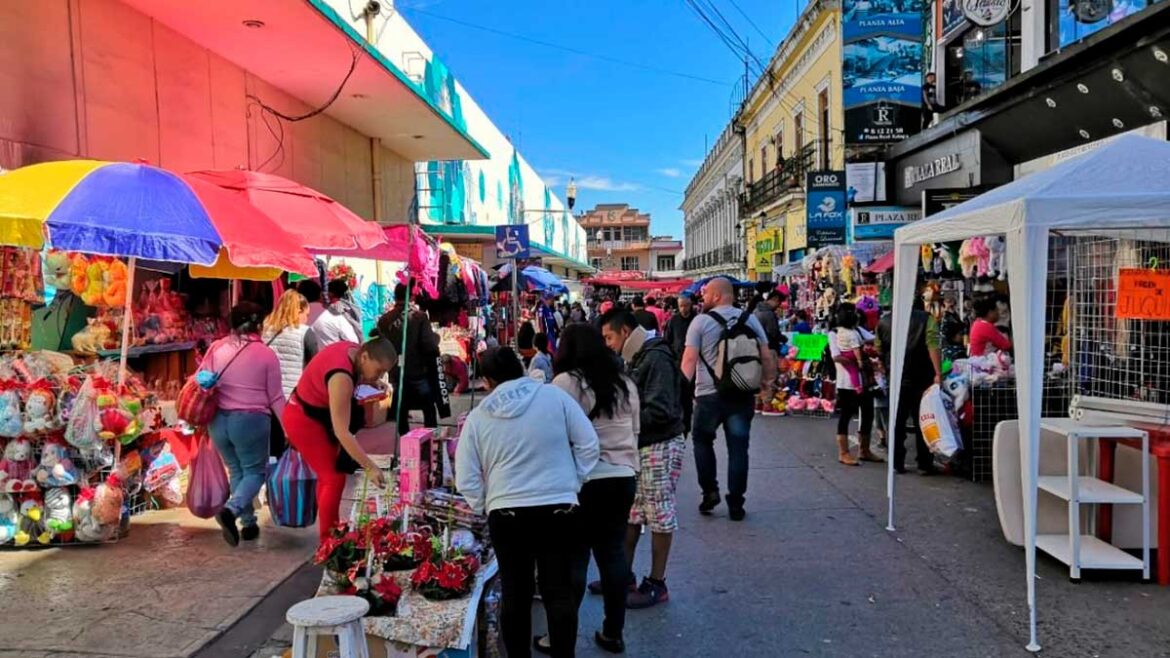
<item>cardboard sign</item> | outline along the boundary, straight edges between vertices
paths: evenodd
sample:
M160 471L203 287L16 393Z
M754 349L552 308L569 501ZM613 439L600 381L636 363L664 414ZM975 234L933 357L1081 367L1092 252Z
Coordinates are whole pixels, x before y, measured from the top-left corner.
M1158 320L1170 320L1170 271L1135 269L1120 269L1119 274L1116 313L1117 319Z
M797 347L798 353L796 359L803 361L813 361L820 360L823 356L825 350L828 346L828 336L825 334L795 334L792 338L792 344Z

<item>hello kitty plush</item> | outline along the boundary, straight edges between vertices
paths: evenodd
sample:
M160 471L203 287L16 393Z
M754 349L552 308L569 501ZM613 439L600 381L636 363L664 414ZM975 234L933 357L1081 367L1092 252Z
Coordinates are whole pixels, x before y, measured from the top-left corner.
M4 451L4 457L0 462L0 490L10 493L21 493L34 491L38 489L33 473L36 463L33 457L33 446L27 438L19 437L9 442Z
M1005 256L1006 246L1003 238L999 236L992 236L985 238L984 242L989 254L988 273L989 275L998 273L999 280L1006 280Z
M11 495L4 493L0 493L0 545L7 544L13 540L17 531L17 526L19 518L15 503Z

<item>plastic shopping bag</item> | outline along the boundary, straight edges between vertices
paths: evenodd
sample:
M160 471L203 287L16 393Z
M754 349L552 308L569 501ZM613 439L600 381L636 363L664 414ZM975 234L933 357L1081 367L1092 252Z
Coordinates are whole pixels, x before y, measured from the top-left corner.
M228 478L223 461L207 435L203 433L198 439L200 445L191 461L187 499L187 506L193 515L206 519L214 517L223 507L228 500L230 490Z
M316 489L316 475L298 452L291 447L283 453L276 466L270 473L266 481L268 503L271 511L273 521L277 526L292 527L308 527L316 522L317 512Z
M919 419L921 432L932 453L947 458L953 457L962 447L961 438L952 402L948 396L944 394L938 385L932 385L923 396L920 405Z

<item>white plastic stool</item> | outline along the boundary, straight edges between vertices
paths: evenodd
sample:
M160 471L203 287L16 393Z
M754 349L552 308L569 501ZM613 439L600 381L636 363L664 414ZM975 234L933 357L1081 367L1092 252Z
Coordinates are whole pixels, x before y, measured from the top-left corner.
M294 627L292 658L317 658L317 635L331 635L337 638L340 658L368 658L368 647L361 619L369 610L369 603L364 599L353 596L323 596L303 601L290 608L286 614L286 621Z

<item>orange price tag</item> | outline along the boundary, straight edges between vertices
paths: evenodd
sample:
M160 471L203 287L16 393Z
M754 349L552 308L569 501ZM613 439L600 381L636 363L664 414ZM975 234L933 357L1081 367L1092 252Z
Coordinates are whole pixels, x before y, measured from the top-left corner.
M1120 270L1119 275L1116 311L1116 317L1120 319L1161 320L1170 320L1170 271L1163 271L1133 268Z

